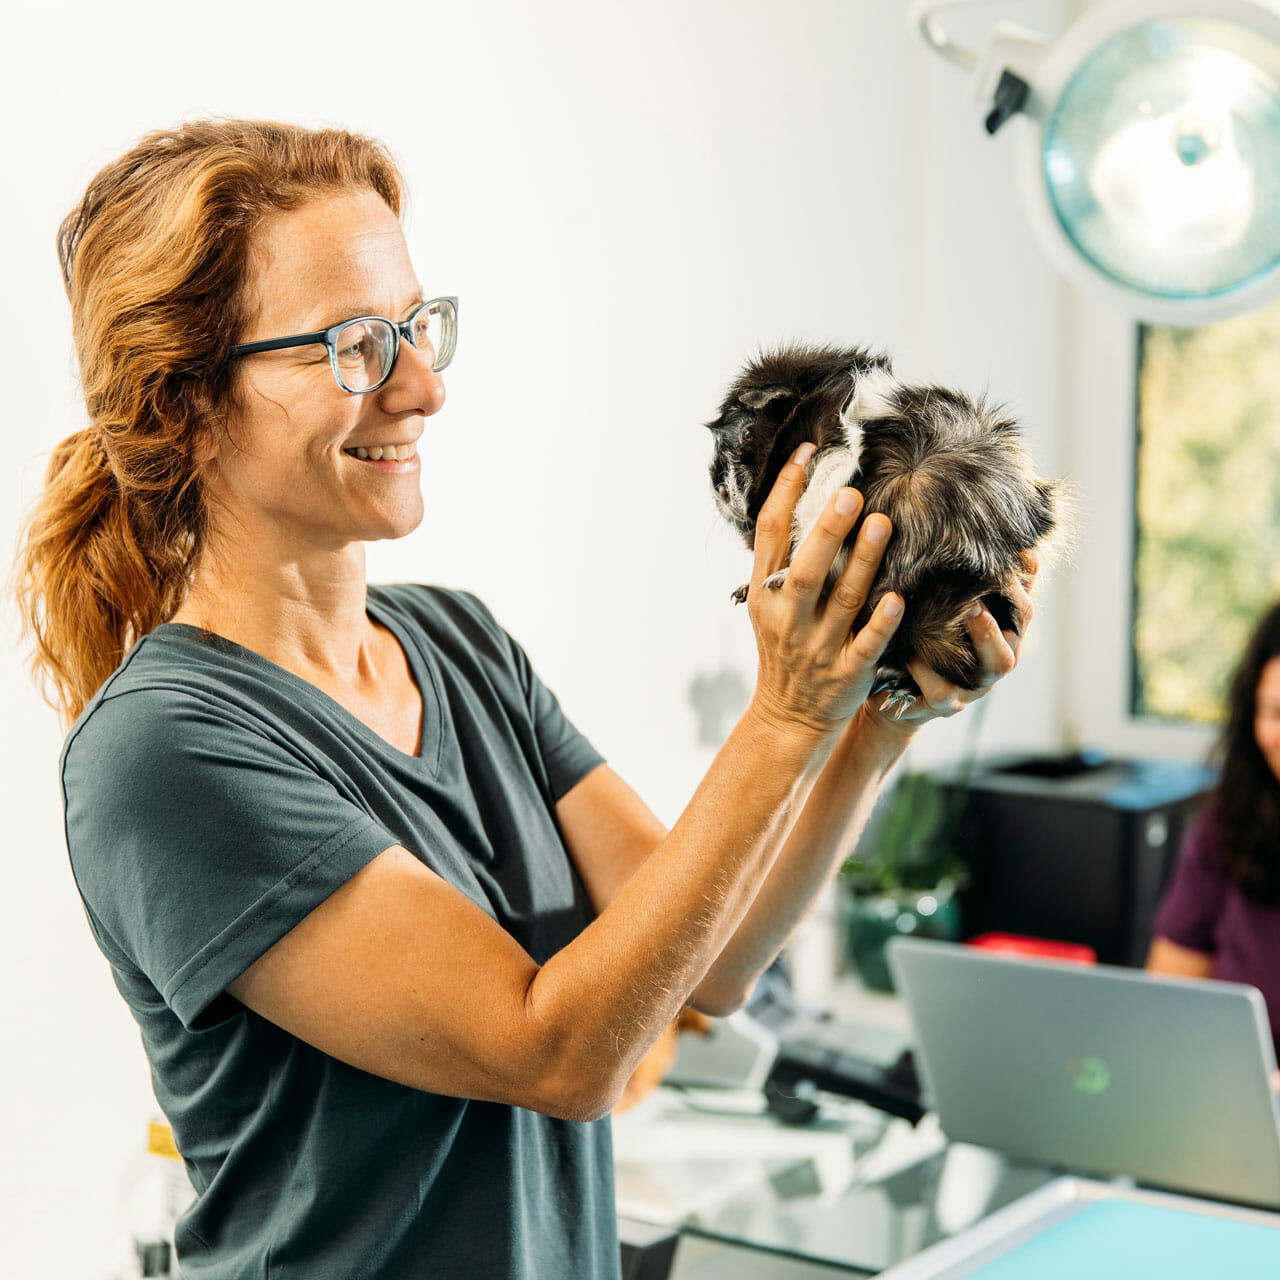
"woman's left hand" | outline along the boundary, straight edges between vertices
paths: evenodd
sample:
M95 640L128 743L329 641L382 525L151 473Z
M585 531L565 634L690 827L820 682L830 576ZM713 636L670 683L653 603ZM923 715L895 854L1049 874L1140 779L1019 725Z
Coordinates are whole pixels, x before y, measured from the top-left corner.
M885 725L912 732L920 725L933 719L950 717L985 695L1000 680L1014 669L1034 611L1028 590L1038 570L1039 562L1034 552L1028 551L1023 556L1023 572L1012 577L1007 593L1020 615L1021 631L1002 631L991 613L983 606L965 623L982 667L983 677L978 687L972 690L960 688L931 669L911 661L906 665L922 694L898 717L882 708L889 695L877 695L867 699L862 710Z

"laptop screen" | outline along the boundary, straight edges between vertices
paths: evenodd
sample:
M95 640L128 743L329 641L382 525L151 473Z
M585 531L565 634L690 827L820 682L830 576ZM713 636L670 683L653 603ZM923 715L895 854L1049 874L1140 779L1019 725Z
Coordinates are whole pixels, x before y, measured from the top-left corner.
M1025 1159L1078 1172L1127 1175L1147 1183L1260 1205L1280 1206L1280 1132L1271 1080L1276 1062L1262 997L1254 988L1212 981L1172 979L1109 966L1088 967L993 954L958 944L896 938L888 948L891 968L912 1020L920 1069L943 1130L951 1139L991 1147Z

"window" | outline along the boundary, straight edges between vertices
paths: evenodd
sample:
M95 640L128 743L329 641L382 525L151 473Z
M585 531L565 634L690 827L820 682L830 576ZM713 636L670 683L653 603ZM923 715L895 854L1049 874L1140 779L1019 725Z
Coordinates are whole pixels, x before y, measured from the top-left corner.
M1280 595L1280 306L1193 330L1146 325L1140 331L1138 368L1134 612L1131 710L1135 715L1202 722L1220 721L1231 673L1260 613Z

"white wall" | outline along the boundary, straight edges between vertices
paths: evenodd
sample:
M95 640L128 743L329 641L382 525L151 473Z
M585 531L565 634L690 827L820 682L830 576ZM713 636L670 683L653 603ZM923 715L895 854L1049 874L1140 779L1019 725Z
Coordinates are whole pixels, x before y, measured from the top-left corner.
M431 422L422 449L428 518L413 538L371 552L371 576L462 584L480 593L523 642L574 718L666 820L675 816L709 760L686 695L692 678L728 665L749 679L754 658L746 616L726 599L747 572L747 555L715 518L706 485L707 421L736 365L759 346L793 338L869 342L897 353L900 373L989 390L1022 418L1043 469L1060 472L1059 286L1033 245L1016 200L1010 141L982 137L964 77L917 48L892 0L652 0L642 7L585 0L268 4L229 0L212 7L153 3L6 5L0 43L12 56L1 94L7 120L4 298L21 335L6 369L8 466L0 477L0 545L11 546L20 514L38 490L45 451L82 422L53 244L54 228L96 170L146 129L203 113L259 115L364 128L386 139L403 163L413 191L409 238L425 289L461 295L461 337L445 412ZM102 1276L111 1225L111 1193L153 1107L136 1032L90 939L64 862L55 771L60 731L28 685L8 613L0 669L4 792L9 835L0 910L0 972L8 975L0 1120L0 1273ZM1055 591L1050 587L1017 681L998 691L983 729L985 747L1055 745L1059 735ZM958 749L963 725L937 726L918 756L935 760ZM1054 28L1060 5L1034 0L1013 7L1024 22Z

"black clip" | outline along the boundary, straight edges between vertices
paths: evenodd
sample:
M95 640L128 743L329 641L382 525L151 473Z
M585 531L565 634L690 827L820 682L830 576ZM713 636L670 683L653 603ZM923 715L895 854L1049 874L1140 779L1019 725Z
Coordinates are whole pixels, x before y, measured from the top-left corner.
M993 105L984 122L987 133L992 136L1005 124L1012 115L1022 110L1030 90L1029 84L1014 73L1006 69L1002 73L993 97Z

